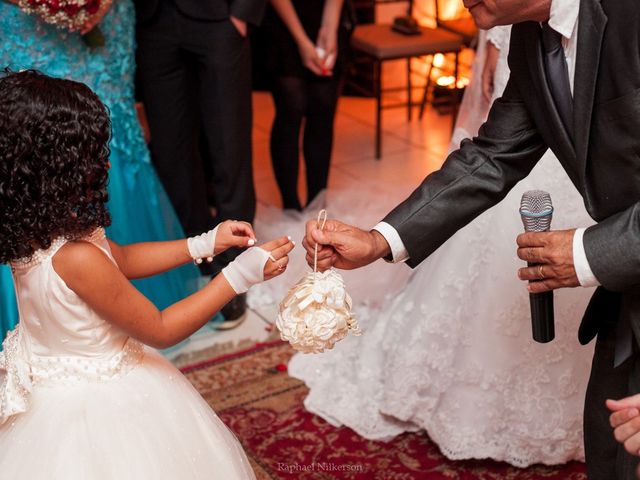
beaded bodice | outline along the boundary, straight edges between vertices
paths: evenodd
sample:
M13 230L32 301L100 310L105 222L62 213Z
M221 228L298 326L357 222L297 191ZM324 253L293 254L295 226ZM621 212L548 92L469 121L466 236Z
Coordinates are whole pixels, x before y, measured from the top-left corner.
M3 351L0 355L0 424L11 415L25 410L28 403L28 394L32 385L53 385L92 381L104 381L120 375L131 369L143 356L143 346L138 342L129 338L127 334L103 319L73 292L56 272L52 263L55 253L66 243L66 239L56 239L49 249L37 251L30 259L16 261L11 263L20 317L19 326L9 334L3 343ZM83 240L89 241L98 247L115 263L103 230L99 229ZM13 408L10 404L18 404L24 407Z
M29 261L21 261L11 262L16 291L24 346L30 355L47 357L58 356L76 356L86 358L99 358L108 357L121 350L128 336L104 320L75 294L58 275L53 267L52 260L55 254L67 242L63 237L53 241L50 248L35 252ZM85 239L97 246L113 261L103 229L98 229Z

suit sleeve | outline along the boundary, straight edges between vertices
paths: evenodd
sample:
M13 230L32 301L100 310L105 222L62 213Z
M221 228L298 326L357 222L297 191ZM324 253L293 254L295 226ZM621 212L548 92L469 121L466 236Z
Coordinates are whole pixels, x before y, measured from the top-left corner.
M410 256L407 262L413 269L458 230L483 212L503 199L512 187L530 172L547 148L532 120L514 82L511 77L502 97L495 101L490 111L487 122L482 126L477 137L472 140L465 139L458 150L450 154L441 169L429 175L415 191L383 220L397 230Z
M604 288L611 291L622 291L634 289L640 286L640 236L640 202L634 204L629 208L602 221L586 230L583 238L586 256L593 273Z
M250 24L256 26L260 24L264 15L264 14L268 0L233 0L230 5L230 15L245 21Z

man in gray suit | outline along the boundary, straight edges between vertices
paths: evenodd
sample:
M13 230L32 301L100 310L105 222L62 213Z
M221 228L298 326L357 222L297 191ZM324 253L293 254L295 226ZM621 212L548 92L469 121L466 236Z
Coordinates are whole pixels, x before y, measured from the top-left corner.
M590 228L523 234L517 238L519 258L542 266L521 269L517 275L528 282L531 293L561 288L600 285L589 305L579 331L580 342L587 343L598 335L585 406L585 445L588 474L592 480L631 479L637 461L614 441L604 400L640 392L640 357L635 337L640 337L640 46L640 18L635 0L464 0L481 29L513 22L509 59L511 76L502 97L495 102L476 139L463 141L458 151L451 153L440 170L428 176L416 190L369 233L337 221L328 222L323 233L316 228L315 220L308 223L304 244L311 262L315 244L319 245L319 268L359 268L381 258L416 266L465 224L504 198L508 191L530 172L547 148L552 149L583 198L588 212L598 223Z

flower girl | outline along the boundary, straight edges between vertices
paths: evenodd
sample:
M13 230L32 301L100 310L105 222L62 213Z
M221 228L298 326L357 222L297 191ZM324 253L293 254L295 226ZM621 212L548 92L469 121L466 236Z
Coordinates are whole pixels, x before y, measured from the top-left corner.
M51 78L33 71L6 74L0 80L0 263L11 264L20 312L20 324L5 340L0 358L0 470L2 478L38 480L175 479L238 479L255 478L239 442L178 370L147 345L161 349L181 341L202 326L233 296L283 272L294 244L287 236L256 247L251 225L228 220L206 234L184 240L119 246L105 237L104 229L110 222L106 201L110 122L106 107L88 87L78 82ZM230 247L250 247L200 291L159 312L128 280L154 275L192 261L206 261Z

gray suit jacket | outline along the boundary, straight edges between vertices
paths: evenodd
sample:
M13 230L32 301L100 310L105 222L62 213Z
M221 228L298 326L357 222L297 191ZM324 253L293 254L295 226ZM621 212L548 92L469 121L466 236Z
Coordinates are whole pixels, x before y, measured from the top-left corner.
M527 22L513 26L509 57L511 76L502 98L496 100L485 123L476 138L462 142L460 149L449 156L441 169L428 176L409 198L392 211L384 220L396 228L410 255L409 265L416 266L459 229L481 213L501 200L516 183L527 175L548 147L552 149L584 199L587 210L598 223L585 231L584 242L590 266L604 288L594 296L580 331L580 340L585 344L597 333L601 315L612 308L612 303L621 300L636 332L640 333L640 175L640 23L636 0L582 0L580 5L578 42L574 88L573 142L564 128L545 80L539 23Z

